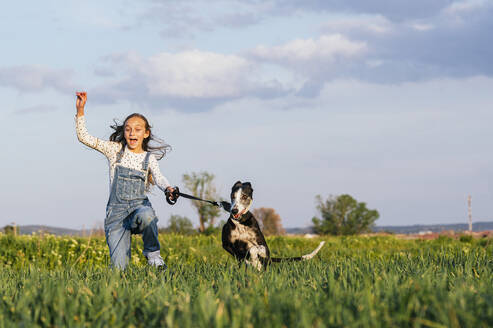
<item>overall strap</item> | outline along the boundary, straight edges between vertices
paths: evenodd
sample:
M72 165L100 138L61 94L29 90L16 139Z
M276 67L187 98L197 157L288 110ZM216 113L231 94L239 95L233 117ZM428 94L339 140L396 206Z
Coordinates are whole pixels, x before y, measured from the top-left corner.
M151 152L147 152L144 160L142 165L142 169L143 171L147 171L149 163L149 159L151 154Z
M121 150L117 153L116 158L116 162L117 164L120 163L121 160L123 156L124 150L124 145L122 144Z

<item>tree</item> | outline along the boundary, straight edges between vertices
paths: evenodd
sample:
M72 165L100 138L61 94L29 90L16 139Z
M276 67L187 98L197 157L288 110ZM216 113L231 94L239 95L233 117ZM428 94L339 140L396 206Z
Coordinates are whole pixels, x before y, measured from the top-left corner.
M16 235L16 226L14 225L5 225L3 229L5 234L8 235Z
M190 174L183 174L183 182L185 186L190 192L194 196L202 199L213 200L217 199L216 189L213 183L214 175L205 171L198 173L193 172ZM199 232L205 232L205 224L208 223L209 227L213 227L215 218L219 217L221 209L205 202L193 200L192 205L197 209L200 225Z
M314 217L312 220L315 232L319 234L346 235L362 233L371 231L375 221L379 218L379 214L377 210L370 210L366 208L366 204L362 202L357 202L354 198L347 194L343 194L336 197L330 195L327 200L323 201L320 195L316 196L317 209L320 213L322 218Z
M197 232L194 228L192 223L187 217L178 215L171 215L169 220L169 224L167 228L166 226L165 232L169 232L181 234L192 234Z
M261 207L263 208L258 208L253 210L252 212L259 224L262 231L265 235L281 235L285 234L285 230L282 226L281 221L279 214L277 214L273 208L267 208Z

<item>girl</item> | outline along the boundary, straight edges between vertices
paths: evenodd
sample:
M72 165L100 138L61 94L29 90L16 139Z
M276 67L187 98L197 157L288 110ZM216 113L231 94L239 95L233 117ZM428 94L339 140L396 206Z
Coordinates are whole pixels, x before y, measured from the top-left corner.
M144 244L143 254L147 259L149 265L165 269L167 268L160 254L160 245L158 240L157 217L146 194L151 184L155 184L163 191L174 192L168 181L161 173L157 161L163 157L170 146L158 139L151 133L151 129L147 120L143 115L134 113L127 117L122 125L116 124L110 127L115 130L108 141L99 139L88 134L85 124L84 109L87 98L87 92L77 92L76 106L77 110L76 121L76 128L78 140L84 144L104 154L108 159L110 178L110 194L106 209L106 216L104 224L106 239L109 248L112 265L123 270L129 264L131 248L131 234L141 233ZM148 145L150 141L158 142L157 146Z

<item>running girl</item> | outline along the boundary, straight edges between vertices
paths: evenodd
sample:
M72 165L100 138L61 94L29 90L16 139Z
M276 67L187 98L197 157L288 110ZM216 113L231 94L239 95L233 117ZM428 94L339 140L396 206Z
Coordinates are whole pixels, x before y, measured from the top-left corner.
M166 269L166 265L160 254L160 245L158 239L157 218L146 193L150 188L150 184L155 184L163 191L174 192L168 181L161 173L157 161L165 155L170 146L158 139L151 133L151 129L147 120L143 115L135 113L127 117L122 125L116 124L110 127L115 130L108 141L99 139L88 134L85 124L84 109L87 98L87 92L77 92L76 106L77 110L76 121L76 129L78 140L89 147L99 151L107 157L109 166L110 188L110 194L106 209L106 216L104 224L106 240L109 248L112 265L123 270L129 263L131 248L131 234L142 234L144 246L143 254L147 259L149 265ZM150 140L157 144L157 146L149 145Z

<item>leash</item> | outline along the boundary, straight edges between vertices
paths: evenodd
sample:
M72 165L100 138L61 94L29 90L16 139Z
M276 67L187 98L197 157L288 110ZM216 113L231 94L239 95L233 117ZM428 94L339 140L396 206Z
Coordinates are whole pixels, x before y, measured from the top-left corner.
M166 202L167 200L168 204L172 205L176 204L178 197L183 197L188 199L206 202L214 206L221 207L223 207L222 202L213 201L209 200L205 200L194 196L183 193L180 192L178 187L176 185L173 192L169 192L167 189L165 193L166 197ZM171 199L171 195L172 197L174 199Z

